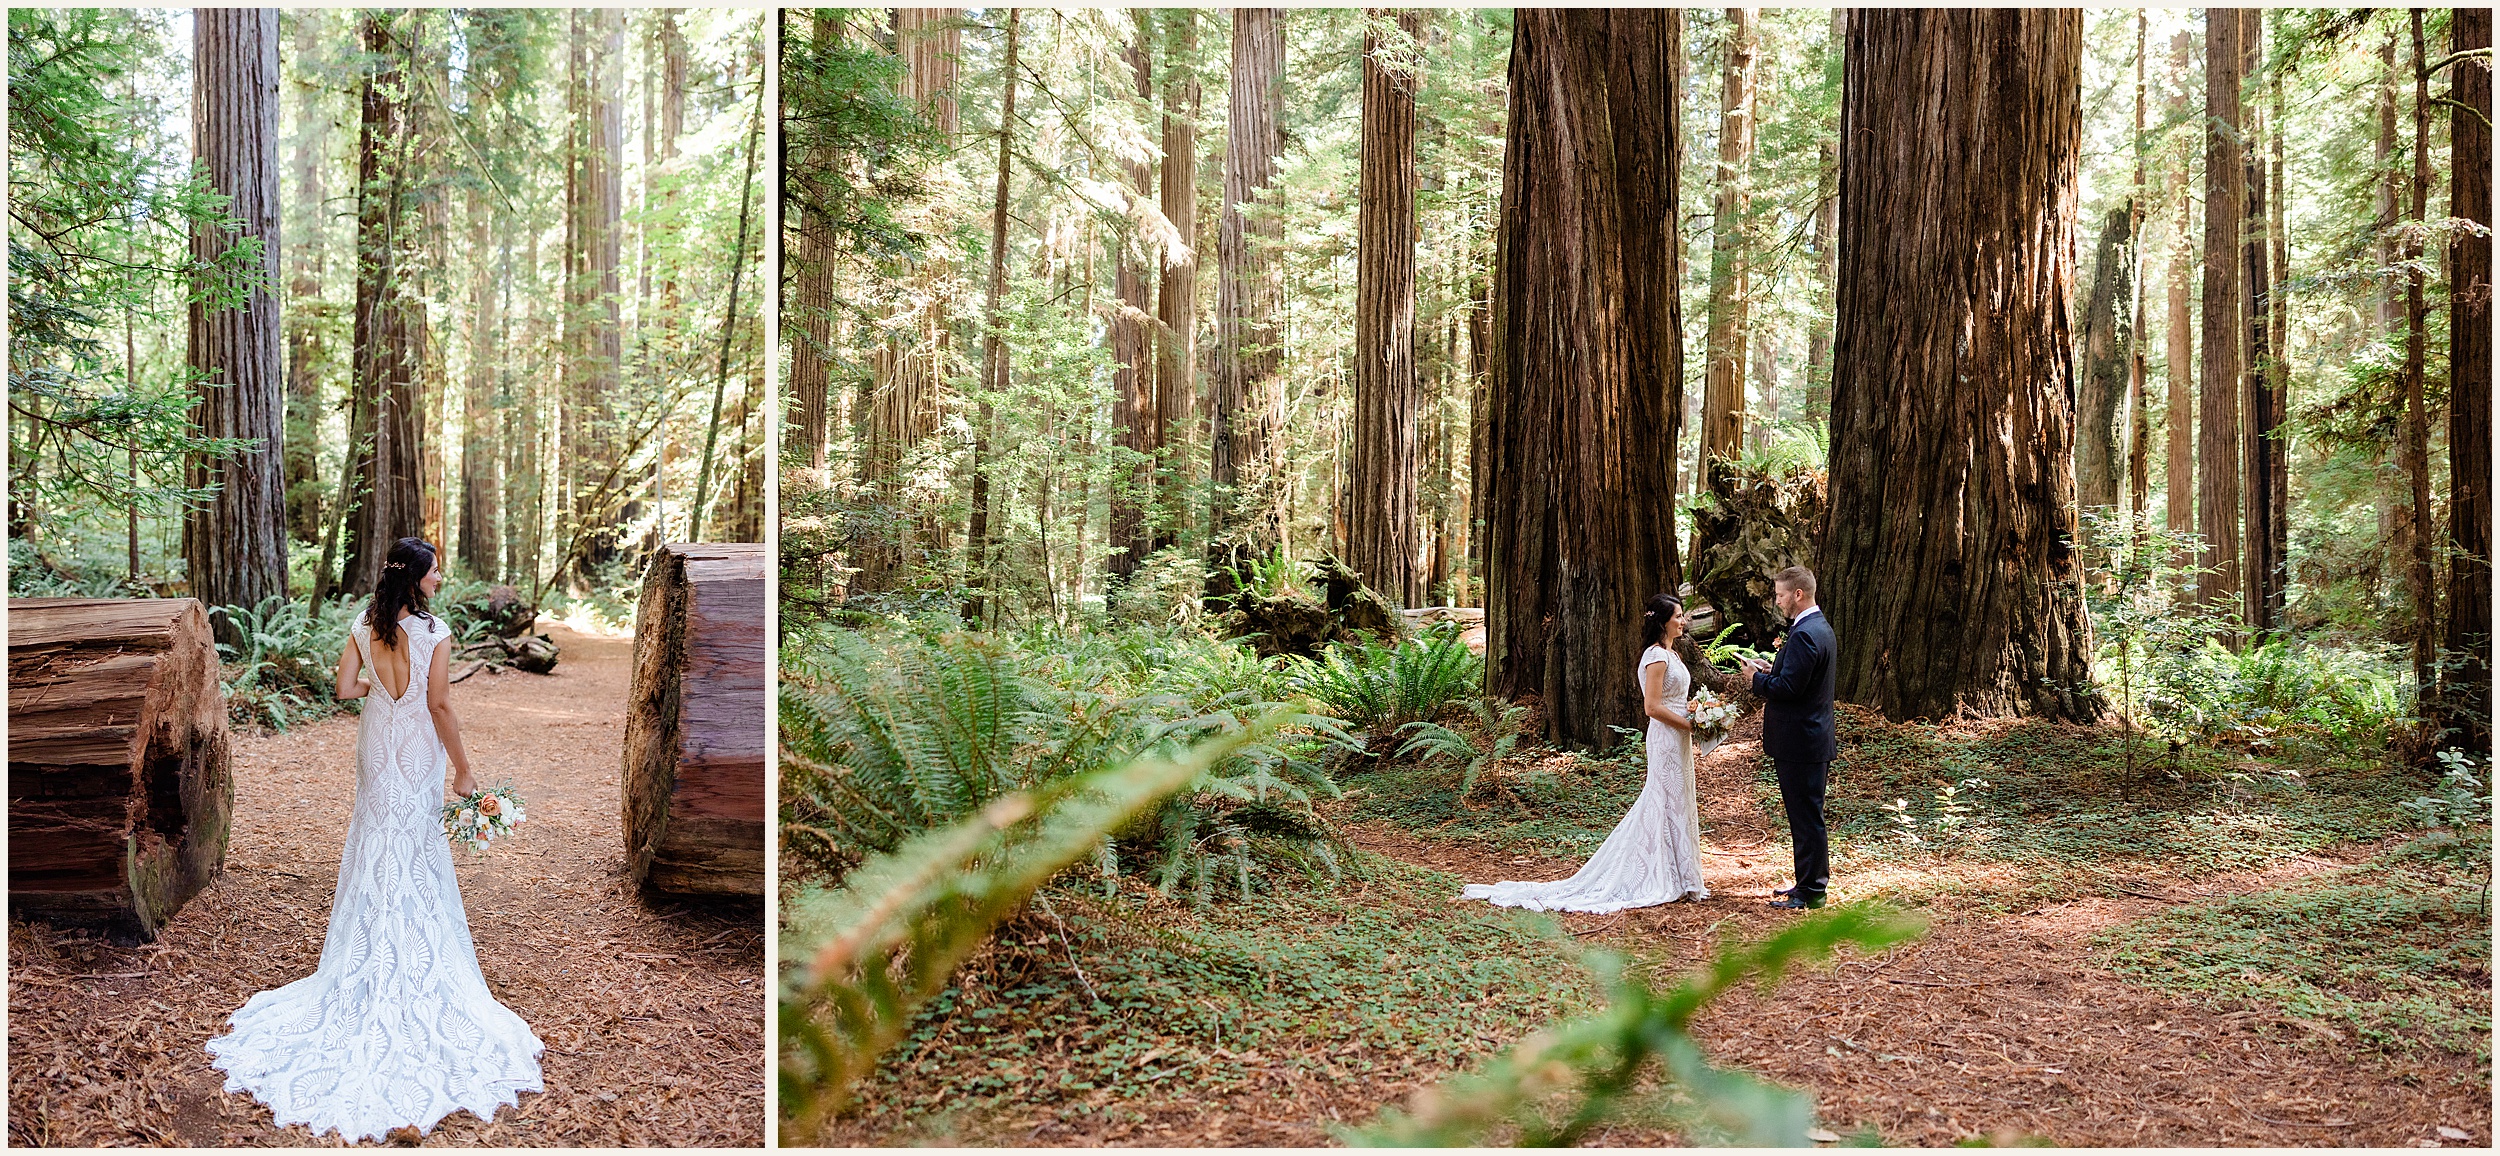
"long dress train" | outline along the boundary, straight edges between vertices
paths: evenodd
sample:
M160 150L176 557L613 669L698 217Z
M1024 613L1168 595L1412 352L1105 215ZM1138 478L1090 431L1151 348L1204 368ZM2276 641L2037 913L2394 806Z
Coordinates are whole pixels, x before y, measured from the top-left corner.
M1564 880L1465 885L1462 896L1525 909L1603 913L1709 896L1700 871L1696 780L1688 735L1651 719L1646 734L1647 772L1642 792L1599 849L1576 874ZM1641 655L1641 668L1666 663L1662 701L1683 703L1690 687L1689 671L1668 649L1653 645Z
M322 957L313 975L256 995L231 1017L231 1033L206 1043L231 1092L246 1091L268 1103L278 1124L306 1123L317 1135L334 1128L346 1139L379 1138L405 1124L428 1131L445 1116L464 1107L485 1121L524 1091L541 1091L541 1042L520 1017L494 999L479 968L440 815L446 752L432 725L426 697L426 673L432 650L450 637L449 629L430 615L412 615L401 623L409 660L409 684L393 699L374 674L369 627L361 617L350 630L375 688L364 702L357 747L357 789Z

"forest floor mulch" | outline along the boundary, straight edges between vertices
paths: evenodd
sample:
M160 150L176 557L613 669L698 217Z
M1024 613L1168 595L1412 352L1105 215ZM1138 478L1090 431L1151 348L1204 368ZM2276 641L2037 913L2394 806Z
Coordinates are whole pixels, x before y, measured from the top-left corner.
M1796 974L1767 996L1749 985L1729 992L1695 1019L1694 1033L1713 1060L1813 1093L1822 1125L1842 1134L1873 1127L1887 1144L1947 1145L1972 1137L2036 1137L2067 1146L2410 1146L2443 1142L2489 1146L2492 1134L2490 1084L2472 1056L2431 1053L2394 1057L2354 1046L2332 1027L2260 1007L2220 1011L2131 984L2090 960L2094 935L2181 902L2201 902L2273 888L2368 860L2370 847L2354 847L2191 880L2163 877L2157 864L2137 864L2127 879L2144 895L2089 895L2009 914L1947 891L1927 899L1928 934L1882 954ZM1641 956L1660 977L1704 964L1723 935L1746 941L1769 934L1795 917L1767 906L1771 890L1790 882L1785 833L1757 800L1759 719L1749 717L1725 745L1696 763L1705 832L1703 871L1714 897L1604 916L1561 915L1574 937ZM1474 843L1420 839L1382 823L1356 829L1357 846L1478 881L1567 876L1580 861L1513 854ZM1835 880L1836 900L1868 887L1843 875ZM1900 882L1911 870L1879 870L1877 882Z
M629 876L621 839L619 780L632 642L553 628L563 658L550 676L510 672L469 678L453 690L474 772L482 786L509 780L530 804L522 831L483 856L455 851L456 867L482 970L496 997L525 1019L545 1044L542 1093L526 1093L489 1123L457 1111L424 1137L425 1145L760 1146L765 1120L761 908L645 901ZM251 994L309 975L319 961L354 791L355 714L345 714L280 733L233 732L235 814L223 872L148 945L131 948L14 919L9 926L9 1137L11 1145L337 1145L337 1134L273 1126L270 1110L244 1093L228 1094L204 1047Z
M1885 893L1922 910L1930 925L1919 941L1799 971L1768 995L1748 984L1723 995L1694 1022L1695 1035L1713 1061L1812 1094L1821 1127L1898 1144L2043 1141L2070 1146L2489 1146L2493 1128L2487 1060L2435 1047L2375 1048L2273 1002L2188 997L2135 982L2103 965L2095 937L2149 918L2294 890L2375 861L2396 839L2362 839L2265 854L2220 871L2131 853L2082 860L1889 851L1843 860L1835 900ZM1327 1146L1423 1087L1477 1066L1513 1041L1477 1036L1472 1059L1378 1046L1343 1026L1267 1032L1261 1044L1224 1046L1151 1016L1111 1035L1145 1054L1183 1073L1151 1091L1067 1090L1022 1075L988 1096L977 1091L998 1063L969 1048L886 1075L824 1139L839 1144ZM1557 922L1573 943L1622 951L1654 986L1706 961L1722 940L1757 940L1796 918L1764 904L1788 880L1789 852L1775 797L1760 780L1757 720L1698 763L1710 899L1601 916L1562 914ZM1433 937L1495 951L1500 940L1455 929L1499 920L1489 907L1457 899L1457 882L1559 878L1580 866L1544 819L1511 840L1484 836L1496 825L1470 814L1447 826L1389 821L1377 809L1342 824L1354 846L1401 866L1348 881L1333 894L1347 909L1383 909L1418 932L1392 945L1405 952ZM1051 924L1034 919L1011 926L965 970L1038 1008L1082 981L1049 972L1086 953L1052 940ZM1276 939L1327 941L1344 915L1278 903ZM1595 1145L1674 1145L1685 1138L1630 1117L1586 1136ZM1194 918L1143 895L1128 920L1186 927ZM1498 1021L1419 1006L1403 1012L1489 1032ZM1239 942L1255 916L1245 912L1197 923ZM1536 967L1569 966L1551 947L1525 948Z

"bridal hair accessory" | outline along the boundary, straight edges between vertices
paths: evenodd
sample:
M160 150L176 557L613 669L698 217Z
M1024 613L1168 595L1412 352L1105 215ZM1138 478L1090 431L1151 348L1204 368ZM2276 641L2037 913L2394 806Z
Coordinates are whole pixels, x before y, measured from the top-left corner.
M385 569L401 569L405 568L405 563L394 561L386 561L384 565Z
M516 825L526 818L523 800L509 783L490 788L484 788L445 804L442 811L446 835L453 843L465 843L472 852L483 852L489 849L496 838L510 837Z

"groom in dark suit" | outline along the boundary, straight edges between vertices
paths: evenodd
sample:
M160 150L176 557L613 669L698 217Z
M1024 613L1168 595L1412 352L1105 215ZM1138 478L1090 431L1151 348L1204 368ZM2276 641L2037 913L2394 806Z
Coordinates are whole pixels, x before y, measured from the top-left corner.
M1755 694L1764 700L1763 749L1774 763L1793 846L1795 885L1774 893L1780 896L1770 906L1797 909L1823 907L1829 872L1824 803L1829 766L1837 751L1832 707L1836 681L1836 646L1832 630L1816 604L1816 578L1810 570L1792 566L1775 575L1775 601L1792 624L1772 663L1746 662Z

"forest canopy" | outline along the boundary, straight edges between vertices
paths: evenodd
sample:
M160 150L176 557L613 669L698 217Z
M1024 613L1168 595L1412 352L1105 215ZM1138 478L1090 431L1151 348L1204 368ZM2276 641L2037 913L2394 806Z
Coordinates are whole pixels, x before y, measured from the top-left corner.
M459 579L609 598L659 540L761 538L766 437L759 276L764 248L764 21L752 10L243 10L211 20L190 10L19 9L10 12L11 590L196 594L216 605L369 590L381 547L404 535L430 538Z

